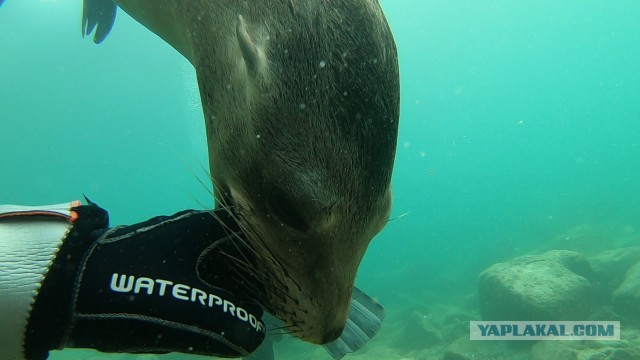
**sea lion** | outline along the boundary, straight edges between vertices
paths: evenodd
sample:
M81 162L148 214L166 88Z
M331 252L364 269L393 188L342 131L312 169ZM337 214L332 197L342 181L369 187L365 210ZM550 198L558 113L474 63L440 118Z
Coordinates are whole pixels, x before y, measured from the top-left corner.
M369 243L388 221L391 203L390 183L395 153L399 115L399 75L395 43L380 6L376 0L286 0L258 1L236 0L114 0L117 5L184 55L196 70L206 126L210 164L216 204L233 210L249 239L248 245L257 256L257 263L251 265L267 291L261 303L272 313L287 323L289 332L310 343L325 344L339 337L345 325L356 272ZM97 22L84 19L85 33L91 31ZM114 20L111 11L97 11L104 18ZM107 35L101 30L98 41Z

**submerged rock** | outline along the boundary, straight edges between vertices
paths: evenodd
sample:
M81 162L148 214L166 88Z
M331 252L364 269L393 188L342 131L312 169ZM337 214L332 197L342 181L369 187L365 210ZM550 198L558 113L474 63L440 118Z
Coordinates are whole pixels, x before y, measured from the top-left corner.
M402 354L404 354L428 348L441 343L442 341L442 337L437 329L426 316L417 312L413 312L409 317L394 344L394 347Z
M444 340L448 343L453 341L459 337L469 334L469 325L470 321L477 319L477 316L475 317L470 314L459 312L451 311L446 314L443 318L441 326L441 333Z
M541 243L539 247L539 251L546 251L556 249L563 249L580 252L588 255L596 253L605 249L610 246L611 239L609 239L603 235L599 228L588 224L584 224L572 228L546 242Z
M626 272L626 275L622 283L613 293L612 297L614 310L624 316L630 321L640 325L640 263L637 263Z
M565 359L588 360L636 360L640 359L640 345L636 330L629 328L625 329L623 328L621 332L623 339L619 341L540 341L533 346L531 353L531 360Z
M585 319L591 313L593 306L593 287L586 276L591 276L592 271L587 260L580 253L562 250L554 250L541 255L522 256L507 262L493 265L479 275L479 295L482 318L486 320L574 320Z
M578 360L578 356L579 350L575 349L575 344L566 344L566 342L556 341L543 341L535 344L532 349L531 354L532 360L546 360L555 359Z
M459 338L449 345L441 360L529 360L529 350L528 346L516 346L515 342L505 341L471 341L467 335Z
M605 251L596 255L590 259L595 275L596 280L603 293L609 293L618 287L624 281L627 271L636 264L640 263L640 247L624 247Z
M607 349L590 355L586 360L636 360L640 359L640 350L634 349Z

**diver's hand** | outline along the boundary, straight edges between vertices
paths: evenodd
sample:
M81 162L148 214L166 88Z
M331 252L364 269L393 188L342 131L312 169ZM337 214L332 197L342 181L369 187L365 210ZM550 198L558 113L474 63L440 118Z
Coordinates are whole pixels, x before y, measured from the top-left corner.
M226 212L185 211L169 217L159 217L134 225L87 233L87 229L77 224L62 246L36 300L29 324L26 344L28 359L44 359L49 349L68 347L91 348L106 352L154 353L177 352L230 357L244 356L255 350L265 337L261 306L218 287L213 287L202 281L196 270L196 265L202 253L213 244L215 240L237 231L237 226ZM76 207L77 212L89 213L103 211L95 205Z

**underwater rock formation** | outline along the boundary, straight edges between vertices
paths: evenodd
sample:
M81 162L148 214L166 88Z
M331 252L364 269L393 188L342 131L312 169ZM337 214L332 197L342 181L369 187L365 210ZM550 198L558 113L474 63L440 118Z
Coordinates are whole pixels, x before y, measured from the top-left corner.
M640 262L629 269L626 273L626 277L622 283L613 293L612 299L613 301L614 310L624 316L630 321L640 325Z
M640 359L640 339L638 331L630 328L622 329L622 340L616 341L542 341L535 344L532 349L531 354L531 360L537 360L562 359L573 360L635 360Z
M608 248L610 241L596 226L588 224L582 224L569 229L563 233L558 235L551 239L540 243L538 249L539 253L556 249L561 249L574 251L578 251L583 254L590 255L606 249Z
M429 318L417 312L413 312L409 317L400 333L400 337L395 341L394 346L399 352L404 354L423 349L433 346L442 342L442 337L439 332L430 321Z
M624 280L628 270L635 264L640 263L640 247L626 247L608 250L598 254L589 259L595 274L595 279L602 292L606 293L610 293L614 290L619 287Z
M580 254L572 251L554 250L541 255L532 255L519 257L507 262L494 264L479 275L479 295L481 315L484 320L568 320L585 319L593 310L593 286L587 277L591 276L592 271L588 261Z
M529 351L530 351L529 344L515 344L515 342L501 341L471 341L467 335L459 338L450 344L442 357L442 360L530 360Z

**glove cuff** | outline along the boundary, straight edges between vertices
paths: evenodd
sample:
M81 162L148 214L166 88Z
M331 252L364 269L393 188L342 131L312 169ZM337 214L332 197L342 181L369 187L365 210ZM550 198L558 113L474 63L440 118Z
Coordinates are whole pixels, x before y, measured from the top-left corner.
M47 359L49 350L63 348L66 341L68 326L71 317L70 304L73 294L75 279L82 257L93 241L89 235L94 230L103 228L108 226L108 213L94 204L81 206L80 202L72 202L68 208L70 217L55 221L61 222L65 231L57 233L57 242L49 240L55 248L52 252L47 265L39 275L37 281L31 281L39 287L33 299L30 313L27 321L23 345L25 358L32 360ZM32 241L42 242L40 234L32 234ZM32 248L24 250L36 253L36 249ZM53 218L48 221L53 222Z
M12 359L25 359L24 348L28 321L35 299L59 249L72 226L70 208L78 204L77 201L63 204L38 207L31 207L12 205L0 205L0 320L0 347L5 358Z

